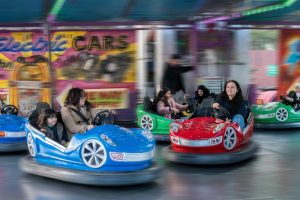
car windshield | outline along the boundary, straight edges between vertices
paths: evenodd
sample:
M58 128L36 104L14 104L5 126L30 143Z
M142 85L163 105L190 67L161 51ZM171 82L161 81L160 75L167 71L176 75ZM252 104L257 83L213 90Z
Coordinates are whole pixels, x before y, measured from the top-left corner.
M198 105L194 102L190 102L193 106L193 111L190 116L189 119L195 118L198 117L208 117L212 116L212 110L213 98L206 98L208 99L204 99L200 105Z

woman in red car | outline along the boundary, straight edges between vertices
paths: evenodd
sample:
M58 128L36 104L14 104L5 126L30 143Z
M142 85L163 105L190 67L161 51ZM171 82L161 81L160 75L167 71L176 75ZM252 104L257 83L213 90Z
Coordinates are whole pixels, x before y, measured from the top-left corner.
M230 116L226 119L222 119L225 120L235 122L242 128L246 127L245 126L245 118L246 118L249 111L249 109L248 102L243 99L242 91L240 86L238 82L234 80L228 80L224 86L224 90L223 91L217 99L215 103L211 106L215 109L221 109L221 106L222 107L226 108L229 112Z

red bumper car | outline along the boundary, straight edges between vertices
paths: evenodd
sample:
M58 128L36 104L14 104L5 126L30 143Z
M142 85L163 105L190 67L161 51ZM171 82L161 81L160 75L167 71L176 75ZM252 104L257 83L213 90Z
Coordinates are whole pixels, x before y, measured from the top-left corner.
M229 113L225 108L223 108L217 111L210 108L199 108L193 113L188 120L182 121L174 121L170 127L170 135L171 145L164 148L164 156L170 161L181 163L190 164L212 165L217 164L227 164L239 162L250 158L254 156L258 149L258 146L251 138L253 132L254 118L252 113L250 111L246 121L245 119L246 125L242 130L236 122L227 122L221 118L226 118Z

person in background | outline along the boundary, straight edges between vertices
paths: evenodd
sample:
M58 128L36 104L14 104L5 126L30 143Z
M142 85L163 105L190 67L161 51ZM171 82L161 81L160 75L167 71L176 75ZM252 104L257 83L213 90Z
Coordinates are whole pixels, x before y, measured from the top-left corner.
M173 118L178 118L178 114L184 110L189 106L187 105L183 105L176 103L172 97L171 92L169 88L164 88L160 90L158 94L155 98L154 101L154 107L156 107L158 113L162 115L164 115L164 117L172 119Z
M37 125L38 123L38 128L43 132L45 133L46 137L47 137L63 145L67 143L68 141L68 139L65 131L63 126L59 121L58 123L57 116L55 110L54 110L50 108L43 110L38 118Z
M182 78L183 80L182 73L184 73L190 71L194 69L192 66L186 66L184 67L180 65L180 55L176 54L174 54L166 64L165 70L163 75L162 84L162 88L167 87L165 88L169 88L175 100L179 102L179 99L183 99L183 96L185 92L185 88ZM182 94L179 93L184 93Z
M209 88L208 90L204 85L200 85L196 88L198 89L195 91L194 101L195 100L197 105L200 105L204 99L208 97L210 94Z
M229 118L225 120L228 121L236 122L240 127L242 130L245 126L245 118L247 117L249 110L248 102L243 99L242 91L240 86L238 82L234 80L230 80L226 82L226 83L223 90L220 95L212 106L212 107L216 109L220 109L222 107L226 108L229 112L230 114Z
M300 109L300 83L297 83L295 87L295 90L290 91L287 96L281 96L281 98L283 101L283 103L290 105L294 108L295 111L299 111Z

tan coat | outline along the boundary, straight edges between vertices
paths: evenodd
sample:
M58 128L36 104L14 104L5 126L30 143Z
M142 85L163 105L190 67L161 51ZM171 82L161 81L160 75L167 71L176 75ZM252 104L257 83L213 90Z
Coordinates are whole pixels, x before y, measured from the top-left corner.
M78 114L71 109L71 107L77 110L78 109L74 106L72 105L68 105L61 108L61 113L62 119L66 128L67 133L70 140L72 138L73 134L78 133L85 133L87 130L87 124L80 118ZM89 120L90 124L94 118L96 113L97 113L97 110L93 109L90 109L92 110L85 113L81 113Z

